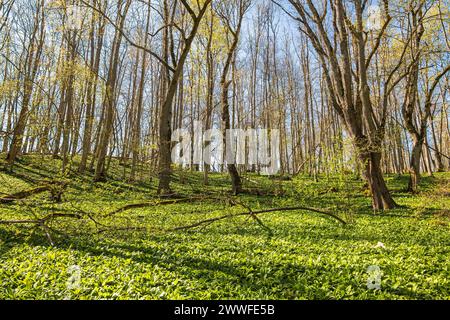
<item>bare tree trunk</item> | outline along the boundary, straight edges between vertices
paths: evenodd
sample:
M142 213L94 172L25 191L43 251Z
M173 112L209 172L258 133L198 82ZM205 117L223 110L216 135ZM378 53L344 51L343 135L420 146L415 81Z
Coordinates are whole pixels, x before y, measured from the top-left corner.
M135 118L134 128L132 132L132 156L131 179L133 182L136 178L137 165L139 160L140 154L141 123L141 119L143 111L144 87L147 68L147 55L144 50L142 53L141 71L138 91L137 108ZM143 36L143 40L144 46L147 45L148 40L148 36L150 25L151 5L148 5L147 19L145 31L145 35Z
M230 150L231 146L227 144L227 131L231 129L230 113L229 98L228 100L229 88L232 82L228 78L229 73L238 44L243 18L249 6L249 1L243 0L239 0L236 7L219 8L219 14L223 22L232 36L232 42L228 51L226 61L225 61L221 77L221 87L222 91L221 95L222 117L223 142L224 150L226 155L230 154ZM232 183L232 192L236 195L242 192L242 181L233 159L230 159L226 156L225 158L227 162L227 167ZM236 9L236 16L237 23L234 27L229 19L233 19L226 13L232 12ZM233 163L228 162L233 160Z
M66 111L65 113L66 115L63 126L63 139L62 150L61 150L63 159L62 168L63 174L66 170L66 167L69 161L68 157L69 149L70 133L72 129L73 114L74 102L74 84L75 78L74 65L75 61L76 45L75 34L69 31L68 39L68 43L66 63L70 63L67 69L69 70L69 75L67 81Z
M90 45L90 64L92 71L87 84L87 103L84 124L84 132L82 146L82 154L78 170L80 173L84 173L86 169L88 158L92 150L92 133L93 129L96 103L97 98L96 87L98 83L101 54L103 46L103 38L105 25L103 18L99 23L96 40L95 42L94 34L95 30L94 24L95 20L93 19L92 21Z
M179 58L175 69L173 72L164 101L161 108L159 134L159 148L160 152L159 156L159 179L158 194L163 195L170 195L172 192L170 186L172 170L171 166L172 162L171 155L171 144L172 129L171 124L174 98L177 91L179 81L182 76L185 63L198 30L201 21L208 7L212 0L206 0L197 14L190 7L185 0L181 0L184 6L191 16L193 25L188 37L186 38L183 49Z
M94 181L98 182L106 180L106 159L111 138L115 115L116 86L118 65L119 61L120 47L122 40L122 33L118 30L122 30L124 25L126 16L132 0L127 0L126 3L122 2L118 3L118 10L119 10L117 18L119 29L115 31L115 36L113 42L111 59L110 60L108 76L106 83L105 97L104 98L105 114L104 125L100 134L99 146L97 158L97 163L95 171Z

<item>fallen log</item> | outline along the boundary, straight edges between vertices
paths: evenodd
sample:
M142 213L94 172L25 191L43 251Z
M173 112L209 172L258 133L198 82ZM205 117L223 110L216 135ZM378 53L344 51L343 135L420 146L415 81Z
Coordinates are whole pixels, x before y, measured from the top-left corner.
M11 203L16 201L25 199L38 194L49 191L51 194L51 199L54 201L60 202L63 191L67 185L67 182L55 181L51 181L42 186L41 186L28 190L21 191L13 194L4 196L0 198L0 203L5 204Z
M48 191L48 186L41 186L43 187L39 187L32 189L18 192L14 194L3 196L5 197L0 198L0 203L7 204L5 203L10 203L30 197L30 196L42 193Z

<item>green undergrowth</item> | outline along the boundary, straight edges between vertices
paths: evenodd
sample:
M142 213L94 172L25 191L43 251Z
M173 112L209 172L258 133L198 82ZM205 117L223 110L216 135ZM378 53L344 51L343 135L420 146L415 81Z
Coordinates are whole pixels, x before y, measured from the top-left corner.
M386 176L387 181L400 208L384 213L372 212L370 199L362 181L350 175L320 176L317 183L307 176L299 176L290 181L286 179L271 179L248 174L244 180L247 193L236 198L229 196L229 178L224 174L211 174L209 186L204 186L202 173L176 171L173 188L180 197L205 198L171 205L157 205L156 191L157 181L148 171L139 175L139 182L126 183L128 168L113 161L110 170L110 179L105 183L92 183L92 174L80 175L74 170L63 175L59 173L61 161L39 156L26 156L18 163L13 172L0 172L0 194L7 195L32 188L47 180L67 180L69 184L60 203L51 202L46 192L13 204L0 204L0 220L38 219L53 213L88 213L93 219L58 218L53 221L48 232L54 245L50 241L44 229L31 225L0 225L0 298L5 299L450 299L450 173L442 173L423 178L420 192L414 196L405 192L408 176ZM186 231L170 232L161 231L228 214L290 206L313 207L335 213L349 223L343 226L330 217L307 211L265 213L259 216L264 228L249 216L235 217ZM369 266L379 266L382 273L380 290L367 288ZM104 217L125 205L145 202L155 204ZM74 276L74 269L79 271L79 282L73 285Z

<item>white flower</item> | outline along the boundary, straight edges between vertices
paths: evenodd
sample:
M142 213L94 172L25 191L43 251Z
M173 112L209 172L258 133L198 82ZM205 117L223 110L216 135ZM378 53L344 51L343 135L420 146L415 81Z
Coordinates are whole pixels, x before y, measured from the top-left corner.
M378 242L376 246L375 247L375 248L379 248L386 249L386 247L384 243L380 242Z

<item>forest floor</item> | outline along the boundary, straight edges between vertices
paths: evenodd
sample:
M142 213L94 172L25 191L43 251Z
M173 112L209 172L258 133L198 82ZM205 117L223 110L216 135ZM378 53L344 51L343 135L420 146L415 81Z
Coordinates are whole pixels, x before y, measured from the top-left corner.
M298 177L291 181L272 180L266 177L246 176L245 188L251 192L238 197L228 197L229 181L226 175L210 174L210 186L202 186L202 173L178 172L174 178L174 189L182 198L171 202L156 198L156 179L143 178L147 183L124 183L119 179L128 168L112 162L110 182L93 184L91 175L81 176L74 173L64 178L69 182L60 204L49 200L48 193L43 193L10 203L0 204L0 220L31 220L28 224L0 225L0 299L450 299L450 172L423 178L420 194L414 195L405 193L408 176L387 176L388 183L400 208L384 213L372 212L370 198L361 181L350 175L322 176L315 183L309 176ZM9 195L41 185L43 180L58 179L59 160L27 155L18 164L12 173L0 172L0 196L6 199ZM312 207L332 212L349 223L345 226L329 216L303 210L263 213L253 220L251 215L231 217L190 229L177 231L169 230L223 215L291 206ZM378 266L381 271L381 289L368 289L369 266ZM128 204L139 204L130 210L116 211Z

